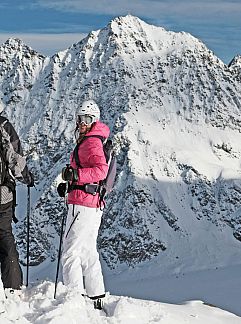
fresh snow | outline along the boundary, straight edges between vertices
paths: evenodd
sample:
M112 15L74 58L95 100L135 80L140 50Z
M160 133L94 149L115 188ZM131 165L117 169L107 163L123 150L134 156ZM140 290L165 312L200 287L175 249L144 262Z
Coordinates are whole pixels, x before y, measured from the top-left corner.
M23 301L10 304L10 313L2 315L11 320L11 305L14 313L32 323L58 323L65 318L62 310L66 310L67 321L74 323L79 316L85 316L82 322L91 323L103 321L107 323L156 323L165 321L169 323L190 323L207 322L234 323L241 318L226 314L222 309L241 316L240 300L241 246L241 171L240 110L241 104L240 71L240 56L236 57L227 67L201 42L189 34L169 32L162 28L148 25L136 17L128 16L115 18L106 28L91 33L84 39L52 57L44 57L15 38L0 46L0 96L6 105L5 112L18 131L36 178L36 188L31 189L31 262L30 281L32 285L23 294ZM99 236L99 244L107 288L110 293L106 301L110 317L106 318L93 311L89 301L59 285L57 301L52 300L61 218L66 212L63 200L57 196L56 187L61 180L60 172L74 146L75 113L81 100L94 97L100 105L102 120L110 126L118 155L118 175L113 193L108 199ZM26 230L24 219L26 212L26 188L19 184L17 216L20 220L15 229L22 264L26 256ZM215 308L203 304L199 300L219 307ZM136 300L123 296L129 296L142 299ZM70 299L73 303L73 309L69 304ZM148 299L156 302L142 301Z
M100 323L127 324L152 324L156 323L169 324L201 324L205 323L220 324L235 324L241 323L241 318L225 311L217 308L213 305L205 304L201 301L192 301L177 305L136 299L128 297L114 296L107 294L105 301L104 311L94 310L92 301L75 291L70 291L59 282L57 293L57 298L53 300L54 286L53 282L45 281L24 289L20 298L17 297L5 300L5 312L0 314L0 324L26 324L30 323L37 324L91 324Z

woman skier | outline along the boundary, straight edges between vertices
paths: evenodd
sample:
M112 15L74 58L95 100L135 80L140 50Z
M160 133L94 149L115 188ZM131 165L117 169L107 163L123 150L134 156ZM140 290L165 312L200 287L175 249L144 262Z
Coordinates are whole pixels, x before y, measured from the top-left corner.
M64 180L68 181L68 199L67 197L68 211L63 242L62 263L64 284L79 291L83 294L94 300L94 307L98 309L102 309L103 299L105 296L105 289L100 261L97 249L97 238L102 216L101 202L98 190L98 183L106 177L108 170L108 165L104 154L102 140L108 138L110 132L109 127L100 121L100 111L98 106L94 100L87 100L82 103L77 113L76 121L77 145L70 158L70 165L63 169L62 175Z

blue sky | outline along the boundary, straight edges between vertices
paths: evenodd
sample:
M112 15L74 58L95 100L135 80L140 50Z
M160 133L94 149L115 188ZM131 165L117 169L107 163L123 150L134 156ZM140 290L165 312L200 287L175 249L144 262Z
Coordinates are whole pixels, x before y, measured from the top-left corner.
M163 27L168 30L175 31L183 31L188 32L202 41L225 63L229 63L234 56L241 53L241 0L101 0L7 0L0 0L0 45L10 37L17 37L22 39L25 43L41 53L45 55L51 55L70 46L75 42L79 41L85 35L91 31L105 27L111 19L117 16L129 14L137 16L148 23Z

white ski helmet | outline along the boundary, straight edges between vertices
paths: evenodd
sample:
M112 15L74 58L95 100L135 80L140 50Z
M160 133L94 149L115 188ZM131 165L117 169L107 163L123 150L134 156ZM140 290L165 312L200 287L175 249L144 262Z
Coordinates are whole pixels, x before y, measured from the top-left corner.
M95 101L91 99L92 100L87 100L83 102L81 106L77 112L77 115L90 115L94 117L94 121L92 122L95 122L100 119L100 111L98 106Z

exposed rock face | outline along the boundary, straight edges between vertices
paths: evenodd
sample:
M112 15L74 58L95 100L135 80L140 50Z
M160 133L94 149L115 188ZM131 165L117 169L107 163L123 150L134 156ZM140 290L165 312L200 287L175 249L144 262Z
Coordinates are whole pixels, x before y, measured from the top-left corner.
M110 127L115 140L119 166L115 189L108 199L99 238L99 245L104 259L111 269L123 264L132 266L165 252L169 257L167 262L172 263L171 257L191 255L194 259L197 252L209 244L207 253L203 251L203 264L214 257L218 247L226 246L235 254L241 239L241 214L239 210L241 194L241 173L240 169L241 147L240 135L241 127L241 111L240 56L235 57L228 67L224 64L200 41L189 34L169 32L160 27L150 26L134 16L116 17L106 28L89 34L85 39L50 58L44 57L23 44L21 40L10 39L0 47L0 95L6 105L5 111L19 132L37 181L37 191L34 195L32 215L32 264L38 264L48 258L55 259L61 218L66 211L63 203L56 193L56 185L60 180L60 173L74 146L75 111L82 100L90 97L95 99L101 108L101 117ZM25 229L22 221L17 228L19 243L24 257ZM203 238L204 232L208 240L197 239L198 234ZM210 236L215 236L211 245ZM222 262L219 253L217 259ZM187 250L192 245L192 251Z

